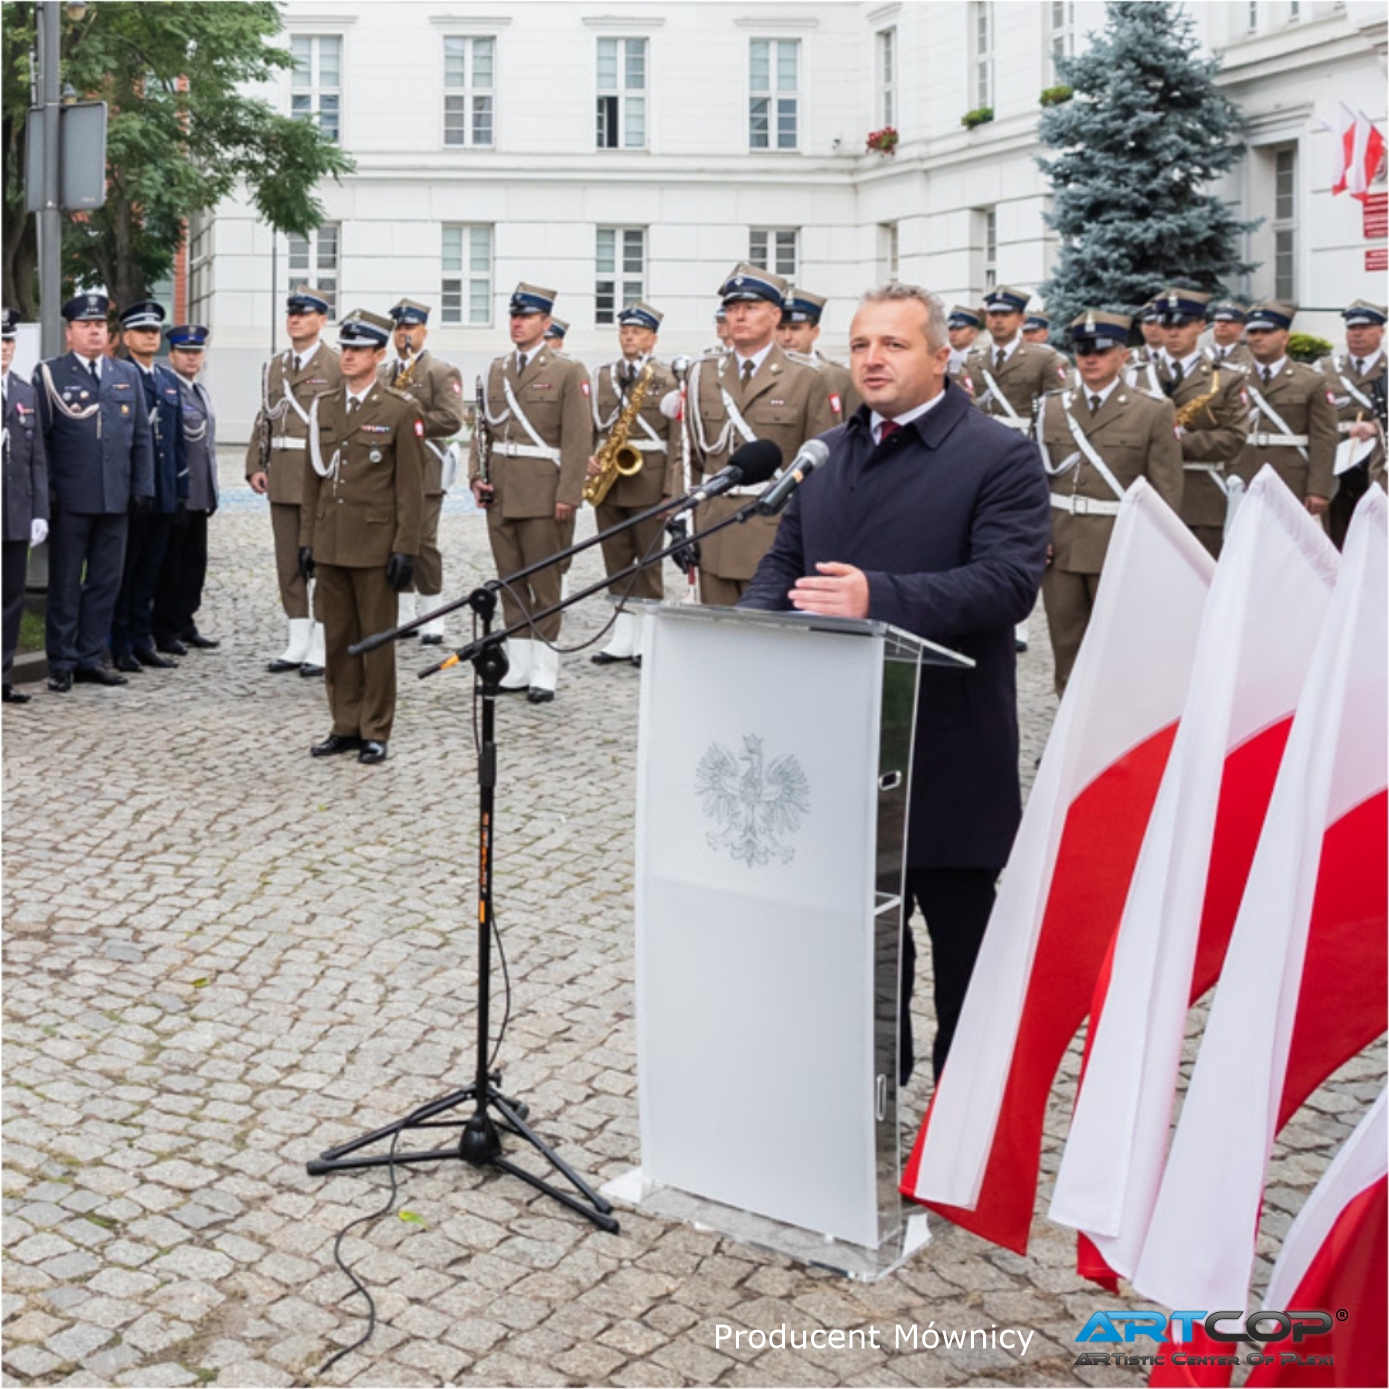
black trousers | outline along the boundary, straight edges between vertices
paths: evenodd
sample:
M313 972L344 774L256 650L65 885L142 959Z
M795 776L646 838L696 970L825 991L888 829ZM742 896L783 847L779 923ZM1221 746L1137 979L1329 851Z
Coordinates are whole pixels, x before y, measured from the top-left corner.
M131 516L123 572L111 628L111 648L113 655L149 649L153 646L153 604L161 566L174 521L173 514L153 513Z
M24 603L29 545L27 540L7 540L0 543L0 587L3 593L3 626L0 638L0 656L3 662L3 684L11 684L13 664L18 642Z
M187 511L183 520L172 528L159 573L153 608L153 636L157 644L197 635L195 615L200 608L208 558L208 513L203 511Z
M77 514L56 508L50 520L49 547L50 552L46 642L50 674L71 673L75 667L99 667L103 648L108 638L121 581L129 517L125 514Z
M909 868L906 873L905 927L901 963L899 1055L901 1084L907 1083L915 1063L910 1008L916 973L916 950L909 917L917 907L923 913L931 943L936 1031L932 1051L933 1073L938 1080L947 1057L993 904L1000 868Z

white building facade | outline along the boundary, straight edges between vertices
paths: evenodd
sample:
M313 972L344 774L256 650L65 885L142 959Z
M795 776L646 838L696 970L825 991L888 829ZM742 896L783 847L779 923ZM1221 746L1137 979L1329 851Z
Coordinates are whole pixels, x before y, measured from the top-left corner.
M309 241L273 236L248 205L231 200L189 228L189 315L214 329L208 376L229 442L247 437L257 402L260 362L283 340L282 301L290 286L314 284L339 307L384 310L404 295L433 305L431 346L472 375L506 345L506 299L522 279L555 288L571 354L595 364L615 350L614 310L640 296L665 312L659 350L667 356L709 346L718 284L734 262L751 258L828 297L822 345L841 352L857 295L891 277L923 283L953 302L974 302L996 282L1036 288L1055 259L1055 239L1042 222L1050 193L1036 163L1039 96L1056 82L1054 55L1076 51L1105 20L1102 0L867 3L453 3L422 0L290 0L284 20L297 65L264 94L332 131L357 163L353 174L320 190L328 220ZM1382 4L1278 1L1194 6L1204 40L1225 57L1222 80L1249 120L1249 151L1223 191L1245 217L1266 219L1247 249L1261 264L1242 291L1311 305L1297 327L1337 337L1336 308L1357 296L1384 300L1384 275L1366 271L1360 203L1330 194L1337 103L1384 122L1386 25ZM867 134L889 124L901 133L891 156L865 151ZM967 129L961 118L985 107L993 118Z

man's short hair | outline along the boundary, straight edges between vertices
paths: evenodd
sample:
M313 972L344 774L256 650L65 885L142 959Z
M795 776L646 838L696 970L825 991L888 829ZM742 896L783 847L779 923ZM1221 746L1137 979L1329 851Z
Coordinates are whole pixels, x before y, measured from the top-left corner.
M876 303L915 301L921 304L927 311L927 337L929 346L934 350L948 343L947 317L943 302L938 296L920 286L893 281L879 288L865 292L860 302L860 306Z

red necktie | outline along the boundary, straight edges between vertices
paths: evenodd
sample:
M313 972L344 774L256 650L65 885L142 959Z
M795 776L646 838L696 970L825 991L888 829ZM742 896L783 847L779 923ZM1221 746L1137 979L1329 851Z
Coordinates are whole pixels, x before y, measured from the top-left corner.
M900 431L902 427L898 422L889 419L883 422L880 427L879 436L879 445L883 444L894 434Z

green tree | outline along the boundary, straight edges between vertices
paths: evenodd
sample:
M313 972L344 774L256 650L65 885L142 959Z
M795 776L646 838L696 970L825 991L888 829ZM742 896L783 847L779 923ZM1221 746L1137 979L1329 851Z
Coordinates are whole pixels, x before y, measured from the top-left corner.
M241 184L262 218L278 231L305 234L321 223L324 211L314 191L323 177L337 177L353 167L347 156L313 124L287 116L246 91L293 64L288 50L274 41L283 26L275 3L218 3L214 0L97 0L79 21L64 16L62 80L84 99L103 99L109 103L106 204L97 211L65 220L64 269L70 282L101 283L121 305L147 297L150 286L171 273L187 217L209 210ZM13 0L4 4L4 295L28 317L36 313L32 220L23 214L23 129L29 98L29 55L34 41L35 5Z
M1133 313L1164 286L1173 282L1223 294L1228 280L1254 268L1239 258L1237 237L1258 224L1241 222L1208 186L1236 163L1241 153L1239 111L1214 82L1220 60L1200 57L1194 22L1170 0L1116 0L1108 6L1105 27L1083 54L1058 61L1058 77L1075 92L1070 101L1045 109L1037 127L1042 144L1058 153L1038 160L1054 189L1053 209L1045 219L1062 237L1055 275L1041 287L1054 322L1065 324L1088 306Z

